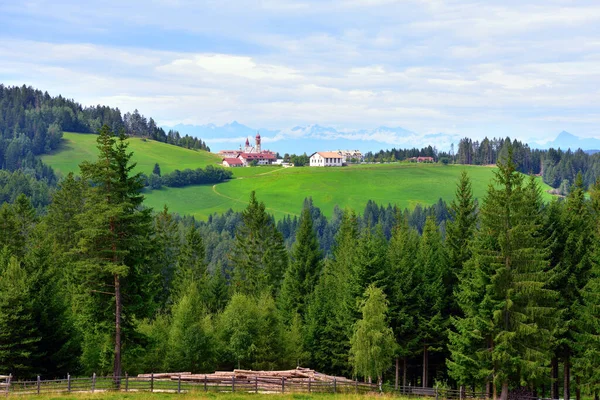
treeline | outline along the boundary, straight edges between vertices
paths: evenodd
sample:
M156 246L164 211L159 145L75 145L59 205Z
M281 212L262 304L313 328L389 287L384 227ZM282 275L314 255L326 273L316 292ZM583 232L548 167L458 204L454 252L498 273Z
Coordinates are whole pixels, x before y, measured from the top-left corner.
M364 160L367 162L390 162L403 161L413 157L433 157L436 162L441 158L449 157L449 154L444 152L440 152L435 148L430 145L420 149L416 148L408 149L399 149L393 148L390 150L381 150L375 153L371 152L364 153Z
M392 382L398 365L401 384L430 387L441 382L487 391L507 400L510 390L525 391L535 395L570 398L572 388L577 396L595 396L600 389L600 324L600 251L599 244L600 182L594 184L587 199L582 178L577 178L567 197L544 204L537 184L517 171L511 147L499 162L494 182L479 205L473 198L469 177L464 173L457 185L456 197L447 208L441 203L417 214L426 218L420 232L408 213L370 203L361 217L351 210L337 210L329 220L307 201L300 217L276 223L253 193L243 213L227 213L198 224L189 217L177 218L166 210L154 215L141 207L142 177L130 174L130 156L124 135L116 138L104 127L99 136L99 161L81 164L81 181L69 175L60 185L45 217L38 219L25 195L2 208L0 282L0 371L21 377L38 374L147 372L185 370L200 372L238 367L257 369L288 368L301 364L324 372ZM50 315L42 324L32 322Z
M284 153L283 160L286 163L291 163L296 167L308 166L310 162L310 158L306 153L300 154L302 155Z
M600 177L600 153L590 155L579 149L573 153L571 150L564 151L560 150L550 149L545 154L543 164L543 172L542 174L544 182L553 187L559 189L559 193L565 195L569 192L575 181L578 174L582 174L584 185L586 188L594 184L597 178Z
M557 189L558 194L567 195L574 184L578 174L582 174L584 185L586 189L593 184L600 175L600 157L598 153L591 155L579 149L575 151L558 149L540 150L531 150L527 144L508 138L504 139L494 138L490 140L486 137L480 142L465 138L460 140L456 157L456 163L462 164L481 165L495 164L500 159L505 156L509 147L513 148L513 157L519 171L526 174L532 173L542 175L543 181L552 187Z
M153 189L159 189L163 186L172 187L182 187L191 185L219 183L232 178L233 174L232 171L222 168L209 165L204 169L198 168L194 170L188 169L181 171L177 169L170 173L165 174L161 174L160 167L158 163L154 166L152 174L145 178L145 185Z
M56 149L60 143L63 131L83 133L98 133L102 125L107 125L114 133L124 129L128 135L147 137L163 142L192 149L210 150L202 140L186 135L181 137L178 131L165 132L163 128L157 126L153 119L144 117L136 110L132 113L121 114L119 109L101 105L85 107L71 99L67 99L61 96L52 97L48 93L25 86L5 86L0 83L0 155L5 153L13 141L23 136L28 139L28 149L35 155L44 154ZM10 155L15 152L11 150ZM0 164L4 168L4 164Z
M123 117L123 125L126 132L132 136L147 137L157 141L191 149L210 151L210 148L200 139L187 135L182 137L178 131L172 130L165 132L163 128L157 126L153 118L147 119L143 114L142 116L136 108L133 113L127 112Z

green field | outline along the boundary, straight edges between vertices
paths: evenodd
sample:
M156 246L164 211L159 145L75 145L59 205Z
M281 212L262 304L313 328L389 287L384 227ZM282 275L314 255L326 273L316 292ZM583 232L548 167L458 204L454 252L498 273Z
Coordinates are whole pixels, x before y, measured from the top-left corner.
M308 394L304 393L300 394L280 394L270 393L266 394L242 393L210 393L196 392L183 394L169 393L165 393L131 392L127 393L119 392L99 392L95 393L56 394L34 395L22 395L16 396L20 399L57 400L118 400L122 399L137 400L259 400L263 399L280 400L332 400L336 399L359 400L390 399L408 399L408 397L395 396L388 394Z
M493 168L475 166L395 163L378 165L361 165L338 168L312 168L308 167L292 168L271 167L233 168L234 179L214 186L193 186L182 188L166 188L156 191L147 191L145 204L159 210L166 204L171 211L192 215L200 219L205 219L214 212L223 212L230 208L240 210L246 206L252 189L256 191L259 200L264 201L270 213L280 218L288 214L299 215L304 197L312 196L316 206L320 207L325 215L330 216L335 205L352 208L361 213L369 199L381 204L396 204L402 208L413 208L416 204L431 205L441 198L450 201L454 196L457 181L461 171L466 170L471 178L475 197L482 198L493 176ZM140 171L149 173L156 161L164 172L180 169L201 167L218 162L218 155L189 150L161 143L133 138L130 146ZM44 156L42 160L61 172L78 171L77 165L85 159L95 160L95 135L65 134L66 143L62 150L52 155ZM539 180L544 192L550 188ZM550 198L550 194L544 193L546 199Z
M134 154L134 160L137 164L136 171L148 174L152 172L155 163L159 163L162 172L167 173L177 169L183 170L187 168L194 169L219 162L221 157L211 153L186 149L176 146L139 138L129 138L129 148ZM98 152L96 146L97 135L72 133L65 132L61 146L58 150L51 154L42 156L42 161L50 165L65 176L68 172L79 172L79 163L85 160L92 161L96 160Z

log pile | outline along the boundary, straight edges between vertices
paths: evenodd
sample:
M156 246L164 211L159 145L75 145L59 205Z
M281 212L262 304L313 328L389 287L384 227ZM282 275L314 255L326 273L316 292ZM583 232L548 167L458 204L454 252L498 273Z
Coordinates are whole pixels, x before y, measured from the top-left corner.
M335 382L342 385L349 385L355 382L351 380L343 377L338 377L320 373L311 369L299 367L291 370L273 371L259 371L236 369L232 371L217 371L211 374L192 374L188 372L143 374L138 375L138 379L145 379L166 380L186 382L211 386L232 386L233 383L238 389L247 388L253 388L263 391L281 391L282 385L287 387L294 386L300 387L304 386L308 388L311 384L314 388L331 385Z

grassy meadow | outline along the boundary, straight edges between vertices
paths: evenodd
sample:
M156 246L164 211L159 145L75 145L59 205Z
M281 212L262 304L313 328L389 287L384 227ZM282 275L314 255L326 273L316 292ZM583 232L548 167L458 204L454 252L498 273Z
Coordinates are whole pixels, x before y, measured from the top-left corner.
M172 172L175 168L182 170L188 168L193 169L220 162L220 156L204 151L191 150L151 140L146 140L139 138L129 138L129 150L134 153L134 160L137 164L136 172L151 173L155 163L159 163L162 173ZM62 144L59 149L51 154L43 155L41 160L66 176L68 172L78 172L80 163L85 160L96 161L98 152L96 146L97 135L64 132Z
M119 392L97 392L95 393L55 394L35 395L19 395L18 399L55 400L119 400L123 399L128 400L259 400L263 399L280 400L331 400L338 399L355 400L396 399L407 399L407 397L394 396L387 394L340 394L336 395L332 394L278 394L270 393L266 394L242 393L214 393L194 392L186 394L182 394L159 392L152 393L146 392L131 392L127 393Z
M466 170L471 178L475 197L482 199L493 176L493 167L453 165L395 163L394 164L360 165L338 168L315 168L305 167L291 168L271 167L233 168L234 179L215 185L202 185L147 191L145 204L156 209L161 209L165 204L173 212L192 215L199 219L205 219L212 213L220 213L229 209L240 210L246 206L252 189L256 191L259 200L264 201L269 212L280 218L288 214L299 215L304 197L312 196L314 202L328 217L332 214L334 206L354 208L357 212L362 212L368 200L373 200L380 204L396 204L402 208L414 208L417 204L430 205L442 198L449 202L454 196L457 181L461 171ZM145 141L132 137L130 148L138 165L136 170L149 174L157 161L165 173L175 169L196 168L218 163L219 156L202 151L190 150L149 140ZM58 152L43 157L43 161L64 174L70 171L78 171L78 164L84 160L96 159L95 135L64 133L65 144ZM546 199L552 197L544 192L550 188L538 178Z

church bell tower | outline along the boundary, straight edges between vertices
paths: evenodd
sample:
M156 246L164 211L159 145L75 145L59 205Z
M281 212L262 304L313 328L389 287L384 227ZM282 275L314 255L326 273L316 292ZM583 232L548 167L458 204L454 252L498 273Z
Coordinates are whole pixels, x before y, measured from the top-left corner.
M261 138L259 132L257 132L257 134L255 138L256 142L256 152L259 153L261 152Z

